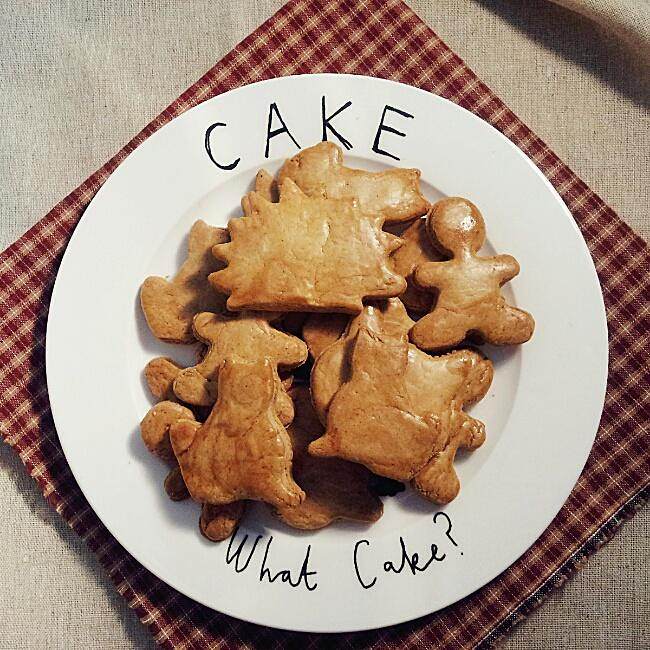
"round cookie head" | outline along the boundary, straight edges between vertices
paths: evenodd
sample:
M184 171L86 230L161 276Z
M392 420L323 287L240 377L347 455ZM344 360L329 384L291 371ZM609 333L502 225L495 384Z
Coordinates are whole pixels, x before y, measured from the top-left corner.
M438 241L442 247L455 256L464 250L473 253L477 253L485 241L485 225L481 214L477 207L468 200L458 197L450 197L439 201L430 209L427 219L427 224L429 232L433 239Z

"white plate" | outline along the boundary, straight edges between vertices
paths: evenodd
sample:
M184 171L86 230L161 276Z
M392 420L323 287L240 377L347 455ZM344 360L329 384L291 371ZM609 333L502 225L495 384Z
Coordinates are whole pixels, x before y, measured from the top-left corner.
M396 624L438 610L470 594L507 568L537 539L561 507L575 483L593 443L604 400L607 365L607 334L603 300L590 254L569 212L548 181L517 147L479 118L438 96L390 81L348 75L313 75L275 79L234 90L203 103L160 129L123 162L93 199L75 231L62 262L52 298L47 335L47 371L50 400L60 440L75 477L94 510L117 540L144 566L184 594L219 611L260 624L287 629L326 632L360 630ZM333 119L332 126L353 144L346 162L374 170L395 164L422 169L423 187L431 200L446 195L465 195L478 205L486 219L490 248L513 255L521 262L522 273L506 287L510 299L533 313L537 326L533 340L520 348L486 351L496 364L495 379L488 395L471 413L486 422L488 437L484 447L456 462L463 486L458 499L442 509L409 492L385 500L385 516L371 527L341 523L311 534L290 530L256 506L230 548L231 557L247 533L238 566L228 560L229 543L211 544L199 536L197 504L170 502L161 488L166 468L144 450L137 425L151 404L141 377L145 362L161 353L190 362L191 347L160 344L148 333L138 306L138 286L148 274L173 274L185 255L186 234L197 217L219 226L238 214L240 198L261 166L273 171L298 149L286 132L271 138L265 159L267 125L271 104L275 104L293 138L304 148L322 140L321 97L328 115L350 100L352 104ZM240 160L233 170L218 169L205 150L206 129L219 122L208 137L213 158L222 165ZM438 558L421 571L402 561L402 545L421 570L429 560L433 543ZM383 114L385 125L406 135L382 129L375 148L401 158L399 162L372 149ZM274 113L271 132L282 126ZM300 575L307 555L309 576Z

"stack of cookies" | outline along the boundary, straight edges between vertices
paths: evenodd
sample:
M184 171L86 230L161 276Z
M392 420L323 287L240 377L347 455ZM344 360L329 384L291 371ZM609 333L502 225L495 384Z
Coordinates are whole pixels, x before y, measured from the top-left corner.
M230 220L227 230L196 222L190 231L188 257L173 280L150 276L141 287L141 304L151 332L162 341L202 345L198 364L184 369L168 358L152 359L144 373L156 403L141 423L142 439L150 451L172 466L164 486L171 499L191 498L202 505L200 529L207 538L220 541L232 534L251 500L263 501L288 525L303 529L319 529L340 518L371 523L382 515L381 487L394 481L407 482L428 501L445 504L455 498L461 487L453 465L457 449L477 449L485 440L485 426L462 410L485 396L494 374L491 362L466 343L519 344L531 338L535 322L529 314L506 303L499 288L520 271L515 259L506 255L487 257L477 255L485 240L485 224L477 208L464 198L447 198L431 206L419 189L420 170L398 168L375 173L345 167L339 147L324 141L286 161L275 179L262 169L255 179L255 189L242 199L243 217Z

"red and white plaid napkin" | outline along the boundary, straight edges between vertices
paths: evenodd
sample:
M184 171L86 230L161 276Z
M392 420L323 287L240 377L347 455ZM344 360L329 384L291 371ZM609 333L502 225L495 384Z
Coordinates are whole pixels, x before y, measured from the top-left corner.
M650 441L646 430L650 415L648 371L650 257L647 245L536 136L524 125L401 0L292 0L225 57L112 158L0 256L0 428L3 438L15 450L51 505L94 550L119 591L160 644L170 648L243 647L409 647L416 645L447 647L490 646L575 571L581 562L612 536L622 521L645 502L650 481ZM330 636L280 632L237 621L189 600L153 576L124 551L93 513L76 484L63 455L51 417L44 370L45 329L51 292L60 259L75 225L95 193L124 158L157 129L192 106L232 88L270 77L315 72L347 72L394 79L439 94L470 110L500 130L532 159L564 199L587 241L602 284L609 324L610 364L607 394L599 432L585 469L563 509L533 547L509 569L476 593L440 612L407 624L370 632Z

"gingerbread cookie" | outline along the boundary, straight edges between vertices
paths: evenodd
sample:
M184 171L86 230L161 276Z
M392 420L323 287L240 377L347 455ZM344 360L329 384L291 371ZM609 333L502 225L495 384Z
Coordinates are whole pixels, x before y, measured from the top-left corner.
M181 501L186 499L190 496L184 481L179 467L176 464L169 472L164 481L164 487L165 491L171 500L176 501Z
M426 214L429 204L422 194L419 187L420 171L416 169L405 169L397 168L376 172L372 172L344 167L343 162L343 155L340 147L330 142L323 142L304 150L285 162L278 175L278 182L281 183L288 178L292 179L308 196L335 199L357 199L362 210L382 216L386 223L406 222Z
M195 337L208 345L208 351L204 358L198 365L182 370L174 381L174 393L186 403L200 405L211 405L217 400L218 372L225 359L250 362L271 360L276 381L280 385L277 369L288 370L299 366L306 360L307 352L305 344L299 339L273 328L269 323L269 319L276 319L279 315L259 314L244 312L237 314L214 314L206 312L197 315L194 320ZM276 394L278 414L284 423L289 423L293 416L293 406L285 390L280 387Z
M453 256L449 261L425 263L417 268L414 275L416 283L421 287L438 294L434 309L417 322L411 332L411 340L420 348L426 350L438 350L456 346L470 333L476 333L486 342L497 345L520 344L530 339L534 329L534 320L530 314L508 304L500 291L501 286L519 273L519 265L513 257L506 255L483 257L476 255L485 241L485 225L479 210L470 202L462 198L447 198L436 203L426 219L430 235Z
M195 416L191 410L177 403L169 401L162 401L153 406L146 415L140 425L141 436L145 445L150 452L165 461L174 464L175 458L169 440L169 431L172 424L179 420L195 420Z
M446 258L433 246L427 230L427 223L425 218L421 218L409 226L400 236L404 242L402 246L392 253L391 260L395 272L405 277L407 284L407 290L399 297L407 308L415 312L427 312L431 310L433 299L431 292L422 289L415 284L413 276L416 267L427 262L439 261Z
M463 412L463 408L481 399L486 393L492 381L493 368L490 362L472 350L458 350L442 356L432 357L409 343L407 362L403 386L416 414L422 418L433 413L443 424L443 431L435 442L433 458L414 476L414 487L432 501L444 504L455 497L459 489L459 482L453 468L453 462L457 448L473 449L481 445L485 436L484 425ZM312 373L312 399L322 421L326 423L329 405L343 384L351 378L350 357L356 335L361 327L368 328L385 341L402 342L413 323L406 313L403 305L396 299L392 299L382 310L368 306L351 324L345 336L323 353L314 366Z
M324 350L338 340L344 332L350 321L349 316L342 314L310 314L306 320L302 329L302 337L306 344L313 359L317 359Z
M288 428L293 450L293 475L296 482L306 493L305 501L296 506L283 506L276 509L278 517L292 527L310 530L321 528L336 520L343 519L370 523L378 520L383 511L382 501L369 490L370 472L360 465L335 458L316 458L307 453L308 444L322 435L323 429L313 409L308 387L298 386L290 392L296 408L296 416L292 425Z
M399 341L406 338L408 331L414 324L406 312L404 306L398 298L392 298L387 301L365 306L363 311L350 321L344 335L320 353L313 366L310 379L312 400L317 413L324 425L327 421L327 409L336 392L350 377L350 366L351 350L360 327L364 327L386 339L390 338Z
M274 202L278 202L278 189L277 184L273 176L263 169L260 169L256 175L255 180L255 191L266 199L267 201Z
M231 242L214 246L213 253L227 263L227 267L210 275L210 280L217 290L229 294L227 308L234 311L245 309L269 311L309 311L359 313L364 298L384 298L401 294L407 286L405 280L390 269L389 254L402 243L399 238L382 231L383 216L362 211L356 199L335 199L309 198L289 179L285 179L280 188L280 202L271 203L253 191L243 202L245 217L229 221Z
M247 501L236 501L236 502L220 505L203 504L199 524L201 533L208 539L215 542L221 541L230 537L243 517L247 507Z
M173 382L181 371L183 369L171 359L164 357L159 357L153 359L146 364L144 371L145 379L152 395L159 401L176 401L176 396L173 390Z
M336 457L363 464L374 473L398 480L411 479L432 458L442 431L442 424L435 414L418 415L414 404L407 392L405 377L408 361L408 343L405 339L397 341L383 340L366 327L360 327L352 349L350 378L336 393L329 407L326 434L309 445L309 453L315 456Z
M304 498L304 493L294 481L291 474L292 449L289 436L277 416L275 407L278 384L274 364L267 358L253 363L227 358L218 372L218 400L205 424L201 425L189 419L176 422L170 429L170 440L190 494L194 500L215 505L230 503L244 499L264 501L276 507L298 505Z
M189 236L188 256L175 277L171 281L161 277L150 277L145 280L140 290L140 301L147 322L152 333L161 340L176 343L193 343L192 320L195 314L202 311L223 311L225 303L225 297L214 290L207 281L208 275L222 267L222 263L215 259L211 252L213 246L228 241L228 233L225 229L213 227L200 220L192 226Z

